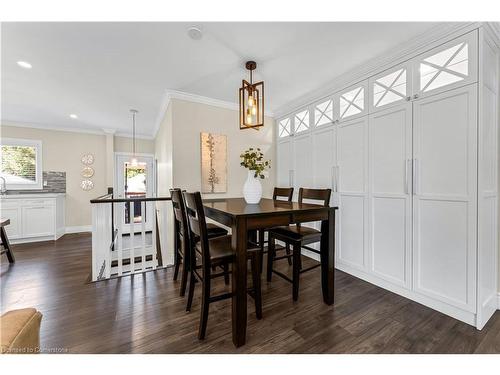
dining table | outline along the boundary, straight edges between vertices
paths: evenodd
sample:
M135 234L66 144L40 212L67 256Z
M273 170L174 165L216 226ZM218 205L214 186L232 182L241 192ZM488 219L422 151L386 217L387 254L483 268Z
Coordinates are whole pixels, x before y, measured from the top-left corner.
M224 198L220 199L207 199L203 201L205 216L221 224L231 228L231 245L235 255L232 272L232 343L237 347L244 345L246 340L247 316L247 245L250 233L260 229L268 229L279 226L284 226L292 224L321 221L320 259L321 263L321 285L324 304L332 305L334 301L335 237L335 212L338 207L327 207L315 204L283 201L263 198L256 204L247 204L244 198Z

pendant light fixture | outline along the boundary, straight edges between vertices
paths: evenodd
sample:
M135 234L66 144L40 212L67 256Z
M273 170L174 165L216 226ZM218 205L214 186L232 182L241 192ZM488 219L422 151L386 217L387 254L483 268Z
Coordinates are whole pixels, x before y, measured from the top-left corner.
M133 150L132 157L130 163L132 167L136 167L138 165L138 161L136 155L136 137L135 133L136 125L136 115L138 112L138 110L132 109L130 109L131 114L132 113L133 133Z
M253 71L257 68L257 63L254 61L247 61L245 65L246 69L249 70L250 82L243 79L242 81L242 85L239 90L239 103L240 125L240 129L254 129L259 130L260 127L264 126L264 82L262 81L253 84Z

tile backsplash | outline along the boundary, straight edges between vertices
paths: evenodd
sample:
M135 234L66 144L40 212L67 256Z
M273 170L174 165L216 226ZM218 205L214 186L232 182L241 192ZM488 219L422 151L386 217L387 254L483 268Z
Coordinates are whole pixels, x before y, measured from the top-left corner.
M43 190L16 190L16 193L66 193L66 172L43 171Z

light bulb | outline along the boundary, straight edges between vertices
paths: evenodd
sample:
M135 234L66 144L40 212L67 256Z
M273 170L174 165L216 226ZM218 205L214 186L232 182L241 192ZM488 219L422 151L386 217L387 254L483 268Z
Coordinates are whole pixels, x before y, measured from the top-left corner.
M138 163L138 162L137 158L133 157L131 160L131 166L136 167L137 167Z
M251 124L252 122L252 118L251 114L248 113L246 117L246 122L247 124Z
M258 114L257 113L257 107L255 106L253 106L251 110L251 114L254 115Z
M253 107L254 105L254 100L253 96L250 95L248 99L248 105L249 107Z

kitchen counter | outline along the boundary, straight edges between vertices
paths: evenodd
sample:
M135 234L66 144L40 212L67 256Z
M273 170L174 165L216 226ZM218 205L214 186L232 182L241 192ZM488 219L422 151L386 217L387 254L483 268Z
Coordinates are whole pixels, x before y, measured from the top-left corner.
M26 193L22 192L24 193L9 193L4 195L0 195L0 199L21 199L26 198L30 199L39 198L54 198L64 196L67 194L65 193Z

